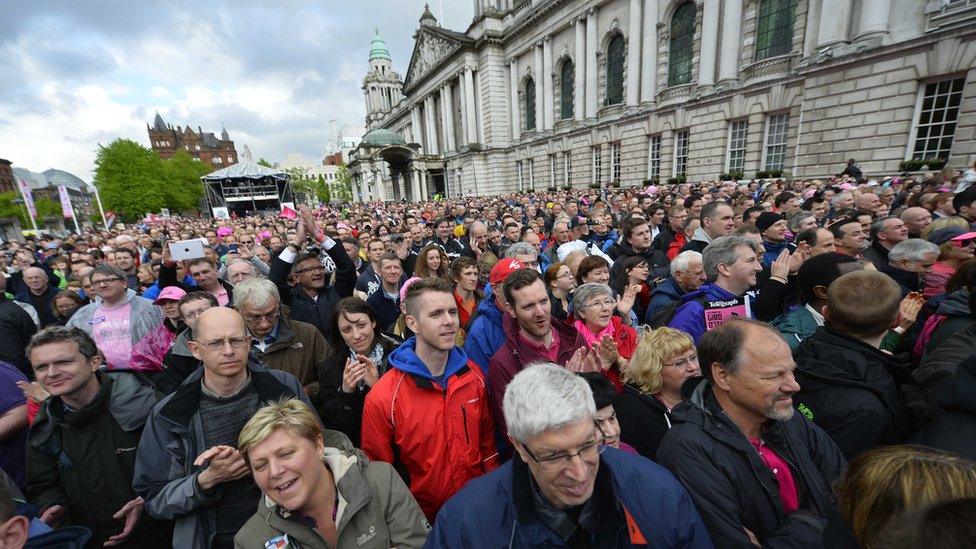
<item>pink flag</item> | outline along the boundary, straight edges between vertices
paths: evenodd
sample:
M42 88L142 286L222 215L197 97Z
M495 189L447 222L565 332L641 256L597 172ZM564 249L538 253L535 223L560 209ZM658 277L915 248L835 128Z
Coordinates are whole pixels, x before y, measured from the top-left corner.
M298 212L291 208L287 206L283 206L280 215L281 218L290 219L296 219L298 216Z

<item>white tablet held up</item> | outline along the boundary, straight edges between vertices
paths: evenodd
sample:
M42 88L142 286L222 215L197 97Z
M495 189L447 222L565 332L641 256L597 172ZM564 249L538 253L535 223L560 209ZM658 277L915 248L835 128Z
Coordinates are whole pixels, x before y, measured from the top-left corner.
M170 251L172 258L177 261L189 260L204 257L204 252L203 243L196 238L191 240L179 241L169 243Z

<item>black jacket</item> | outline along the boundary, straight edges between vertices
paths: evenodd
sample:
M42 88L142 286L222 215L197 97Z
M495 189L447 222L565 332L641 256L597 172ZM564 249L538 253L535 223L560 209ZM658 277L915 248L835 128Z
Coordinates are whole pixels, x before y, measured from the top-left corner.
M444 251L448 258L448 261L451 262L461 256L468 254L466 246L456 238L449 238L446 242L442 241L436 236L434 236L426 243L436 245Z
M146 419L156 402L156 393L131 373L97 373L101 386L94 400L76 412L67 415L60 397L53 397L43 404L30 430L28 442L28 498L42 509L55 505L64 505L70 524L87 526L94 533L87 547L102 547L103 541L123 530L123 521L111 518L124 504L136 497L132 484L137 447ZM172 523L159 523L145 513L124 547L144 549L170 547Z
M52 306L53 299L60 291L57 286L48 285L44 294L38 296L34 294L24 285L23 290L15 296L18 301L32 305L37 312L42 328L52 325L58 324L58 318L55 313Z
M867 248L863 250L862 254L864 258L872 262L879 271L889 264L888 256L889 250L879 243L880 242L874 241Z
M290 306L290 319L313 324L324 336L336 304L341 298L352 296L357 278L355 265L341 245L337 243L326 252L336 266L334 285L327 282L318 292L317 300L313 300L299 285L289 286L288 277L293 264L285 262L278 256L274 256L271 261L269 279L278 286L282 304Z
M663 223L660 227L660 232L654 239L651 246L652 248L666 253L671 244L673 243L676 237L676 233L670 226L668 223Z
M614 398L614 408L621 431L620 439L635 448L640 455L652 460L657 461L657 451L661 441L672 425L671 415L664 404L652 395L643 393L636 387L630 384L625 384L622 391Z
M348 356L338 356L332 344L329 344L327 353L319 363L317 370L319 384L320 416L324 424L331 429L340 431L347 435L357 448L360 443L363 404L369 388L364 386L357 387L352 393L346 393L341 390L343 373ZM399 346L400 341L381 333L379 341L384 351L382 362L377 365L380 377L388 370L388 358L391 352Z
M973 397L976 393L976 354L960 363L939 403L936 419L913 437L912 442L959 454L970 460L976 460L976 401Z
M847 459L875 446L902 442L910 433L911 427L899 393L899 385L912 383L908 368L908 357L888 355L864 343L842 335L822 326L813 336L802 341L793 353L797 366L794 375L802 390L794 396L794 403L801 412L827 432L838 445Z
M785 421L771 421L762 429L763 442L789 463L798 489L800 509L786 516L779 497L777 480L752 445L733 422L722 412L708 382L701 380L688 400L675 407L672 414L674 423L658 449L658 462L670 469L689 491L717 548L755 549L744 529L751 530L765 548L844 548L857 546L839 513L830 485L839 476L847 464L836 444L819 428L797 413Z
M25 355L25 348L38 329L30 315L19 305L0 293L0 344L0 360L12 364L28 377L33 378L31 366Z
M366 300L367 304L372 308L375 314L381 330L385 333L391 333L393 327L401 313L399 305L399 295L395 301L388 298L381 287Z
M947 339L932 352L926 355L921 365L913 371L911 375L917 383L917 392L909 403L912 412L923 420L927 421L933 419L937 412L937 403L947 386L956 374L961 362L971 355L976 351L976 321L966 328L958 332Z
M637 256L644 258L647 262L649 272L647 282L653 287L655 278L667 278L670 274L670 261L664 252L651 247L642 252L638 252L630 245L622 242L619 246L619 253L614 259L614 263L610 275L610 281L616 281L622 264L628 257Z
M898 268L891 265L886 261L880 265L875 263L877 269L890 277L898 283L901 289L902 297L907 296L908 292L920 291L920 281L917 273Z

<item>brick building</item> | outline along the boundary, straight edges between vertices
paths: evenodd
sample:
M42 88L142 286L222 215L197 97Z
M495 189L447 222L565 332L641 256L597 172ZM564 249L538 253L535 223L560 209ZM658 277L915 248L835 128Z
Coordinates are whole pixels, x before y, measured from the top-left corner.
M17 189L11 162L8 160L0 158L0 193L13 192Z
M365 199L419 199L443 191L447 196L501 194L519 189L618 184L636 185L647 179L714 180L724 173L739 172L749 179L764 171L807 178L840 173L848 157L855 157L867 176L899 173L902 160L940 158L956 169L972 165L976 142L976 0L474 0L474 19L463 33L442 28L428 9L421 18L411 58L402 82L392 68L386 45L374 37L364 89L369 130L349 165L355 187Z
M220 169L238 163L238 157L234 143L229 137L227 130L223 128L219 139L213 132L203 132L200 127L195 131L189 127L173 126L164 122L161 116L157 112L152 126L147 124L147 130L152 150L156 151L162 159L172 158L177 149L183 148L194 158L210 166L212 170Z

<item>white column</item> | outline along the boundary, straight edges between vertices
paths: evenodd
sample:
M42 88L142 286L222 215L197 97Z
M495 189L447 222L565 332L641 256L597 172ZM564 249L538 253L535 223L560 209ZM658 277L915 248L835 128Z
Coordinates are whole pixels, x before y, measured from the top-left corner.
M440 152L439 144L437 134L435 104L433 96L429 96L425 98L425 109L427 135L429 146L428 154L438 155Z
M543 105L544 113L544 124L543 129L552 131L554 122L554 105L553 72L551 38L547 36L543 41L543 77L544 99Z
M642 16L641 11L642 0L630 0L630 8L628 22L628 40L626 86L626 104L630 106L637 105L640 100L640 92L639 87L641 80L640 74L641 66L641 43L642 37L641 26Z
M411 193L410 200L415 202L420 200L421 193L420 186L420 179L419 170L414 169L410 172L412 173L411 188Z
M387 197L386 193L385 184L382 179L381 171L377 169L374 173L375 179L375 184L377 188L377 196L380 201L387 201Z
M596 117L598 107L597 86L597 25L596 8L590 8L587 15L586 26L586 87L585 99L586 107L586 117L591 118Z
M806 28L804 37L803 56L807 57L814 54L818 40L820 13L822 5L822 0L809 0L806 18Z
M715 76L715 62L717 49L719 13L720 5L718 0L705 0L703 6L701 50L699 61L699 72L698 85L703 86L713 85Z
M823 0L821 10L817 47L849 41L850 22L853 6L853 0Z
M537 41L534 50L533 74L535 91L535 111L536 131L541 131L545 129L545 107L543 78L544 68L542 41Z
M585 23L585 16L581 15L570 23L575 26L574 79L574 119L581 122L585 117L585 83L586 55L585 42L586 38Z
M452 88L450 82L447 82L442 89L442 101L444 102L446 114L445 119L446 132L445 132L447 144L446 149L452 151L457 150L455 135L454 108L453 101Z
M467 128L469 119L468 116L466 102L466 87L462 71L457 74L459 87L459 96L461 120L461 135L459 136L458 149L462 146L468 143L467 138L468 132Z
M657 83L658 34L657 27L659 12L658 0L647 0L643 14L642 68L641 75L641 102L655 102Z
M473 75L474 67L465 67L464 71L465 91L465 107L468 114L467 135L468 143L478 143L477 120Z
M357 182L358 180L358 176L350 178L350 182L352 197L352 202L356 203L361 201L359 197L359 186Z
M888 32L891 0L862 0L859 24L859 29L857 34L857 38L875 34L883 34Z
M509 62L510 82L510 105L511 139L516 140L520 137L521 131L519 93L519 78L518 61L517 57L512 57Z
M473 18L477 18L481 13L481 0L473 0Z
M424 144L423 133L421 129L421 124L420 109L419 104L413 106L411 109L411 137L413 142L419 143L424 151L426 151Z
M726 0L724 10L722 24L722 35L720 52L719 75L718 81L738 79L739 48L741 39L742 0Z
M421 200L425 201L429 200L429 188L430 176L428 172L424 170L423 174L423 178L421 181L421 187L420 192Z

